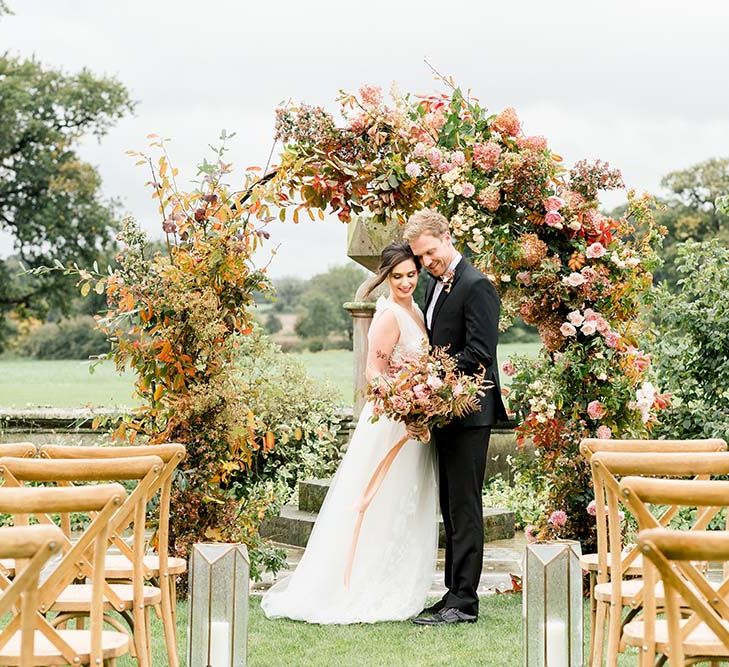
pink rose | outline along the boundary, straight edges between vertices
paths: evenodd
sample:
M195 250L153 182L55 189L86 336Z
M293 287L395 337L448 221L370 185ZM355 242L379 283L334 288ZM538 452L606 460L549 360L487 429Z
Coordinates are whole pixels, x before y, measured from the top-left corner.
M587 321L596 322L600 316L597 312L590 308L588 308L584 310L585 321L586 320Z
M567 514L562 510L554 510L551 514L548 520L548 523L558 528L564 527L567 521Z
M559 212L551 211L546 214L544 219L547 226L557 227L557 226L561 227L563 218Z
M475 188L473 184L469 182L467 182L463 184L462 189L462 193L464 197L472 197L475 192Z
M603 245L598 242L596 242L587 247L585 254L587 258L591 259L600 258L604 256L607 251Z
M589 322L584 322L581 328L582 335L589 336L595 334L597 329L596 324L591 321Z
M521 271L516 274L516 281L523 285L528 286L532 284L532 277L529 271Z
M516 369L511 360L509 359L502 364L502 369L505 374L510 377L516 373Z
M609 331L604 334L605 340L606 345L611 348L617 348L621 340L621 336L617 332L613 331Z
M450 171L453 167L450 163L446 162L442 162L442 163L438 165L437 170L438 168L439 173L444 174Z
M422 171L421 167L417 163L411 162L406 165L405 170L408 176L412 178L416 178L421 175Z
M573 325L568 322L564 322L560 327L560 331L564 337L576 336L576 329Z
M453 391L453 396L456 397L460 396L463 392L463 385L459 382L458 382L453 386L452 393Z
M586 511L589 515L593 516L596 516L596 502L594 499L587 505L586 510Z
M596 434L597 438L604 439L612 439L612 432L610 428L604 425L602 425L597 428Z
M426 381L427 385L434 391L438 390L442 387L443 383L441 379L437 376L433 375L429 375Z
M565 200L560 197L556 196L551 196L543 202L544 207L547 212L556 212L565 205Z
M413 152L413 156L417 158L424 157L427 151L427 147L424 143L420 142L415 146Z
M401 414L407 414L409 411L409 405L407 401L403 397L399 396L394 396L391 401L391 405L394 411Z
M436 147L432 147L426 151L426 157L432 167L437 168L441 164L442 160L442 155L440 150Z
M610 325L604 317L598 316L595 321L596 326L597 330L601 335L605 336L610 330Z
M562 281L566 285L572 287L577 287L584 284L585 280L584 276L578 272L573 272L568 276L564 277ZM585 312L585 319L589 319L587 316L587 309Z
M599 400L593 400L588 404L587 409L588 415L591 419L595 420L599 420L605 416L606 412L605 408Z
M465 163L465 156L463 152L458 150L451 153L451 161L454 165L459 166L463 166Z
M422 400L427 399L430 393L427 385L423 384L418 384L413 387L413 392L415 396L418 400Z
M567 317L570 323L576 327L582 325L584 321L584 317L578 309L569 313Z
M526 539L528 543L534 543L537 539L537 530L535 526L531 525L527 525L524 530Z

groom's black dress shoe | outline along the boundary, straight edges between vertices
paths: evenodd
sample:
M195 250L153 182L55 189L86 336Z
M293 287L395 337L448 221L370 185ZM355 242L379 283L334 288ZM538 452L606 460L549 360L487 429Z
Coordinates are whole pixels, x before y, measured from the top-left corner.
M430 606L426 607L422 610L418 616L427 615L432 615L440 611L445 608L445 603L442 599Z
M441 610L433 614L422 614L412 620L414 624L421 625L425 625L429 626L454 624L461 623L475 623L477 620L477 616L464 613L456 608L448 607Z

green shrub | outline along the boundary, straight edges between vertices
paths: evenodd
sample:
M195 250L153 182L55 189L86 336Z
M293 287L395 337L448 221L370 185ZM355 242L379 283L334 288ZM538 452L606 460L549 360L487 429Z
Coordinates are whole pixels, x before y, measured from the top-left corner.
M245 505L261 505L267 517L276 514L291 497L300 479L329 476L335 471L342 454L337 436L339 425L337 393L333 388L309 377L303 364L293 356L284 353L262 333L260 328L242 340L237 365L242 377L255 439L261 445L253 450L251 464L243 469L232 469L226 484ZM283 552L259 540L251 552L252 577L263 568L274 572L283 565Z
M705 242L688 242L677 246L677 269L680 277L674 294L664 284L655 290L652 312L654 335L649 346L659 386L673 394L672 406L663 412L655 432L661 436L676 438L716 437L729 438L729 298L729 250L715 241Z
M531 524L536 524L543 515L547 499L547 484L544 478L540 476L538 467L533 458L520 453L516 456L509 456L507 460L512 470L512 481L507 480L500 474L496 475L487 481L484 487L483 496L484 505L488 507L500 507L515 513L515 529L522 529Z
M264 325L266 330L270 334L274 334L282 330L283 326L281 321L279 317L274 313L270 313L267 318Z
M313 338L308 342L307 347L309 351L313 353L322 351L324 348L324 341L320 338Z
M93 317L89 316L78 316L73 318L55 323L46 323L33 330L19 342L17 352L22 356L27 356L39 359L84 359L105 353L109 350L109 344L104 333L99 330Z

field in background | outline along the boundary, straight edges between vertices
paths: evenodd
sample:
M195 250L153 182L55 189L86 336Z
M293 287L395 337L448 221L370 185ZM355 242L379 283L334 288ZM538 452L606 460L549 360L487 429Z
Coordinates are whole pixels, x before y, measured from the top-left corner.
M94 373L89 374L89 362L75 361L0 360L0 406L19 408L34 406L63 407L98 406L120 406L132 404L133 377L129 374L118 375L110 363L97 366ZM353 375L352 352L344 350L330 350L316 353L305 352L295 354L305 365L313 378L331 382L336 389L343 404L352 404ZM499 347L499 363L518 353L533 357L539 351L539 344L505 344Z

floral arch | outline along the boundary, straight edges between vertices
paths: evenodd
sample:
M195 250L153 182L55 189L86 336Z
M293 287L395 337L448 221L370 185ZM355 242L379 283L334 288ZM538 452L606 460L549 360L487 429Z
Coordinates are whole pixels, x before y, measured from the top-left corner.
M357 95L339 94L343 125L324 109L303 104L284 106L277 111L276 134L285 146L275 177L255 191L253 207L276 203L283 221L292 208L295 223L303 211L312 218L328 209L346 223L356 214L365 214L377 222L402 221L422 206L439 209L450 221L456 243L493 282L502 296L503 326L517 316L536 326L545 347L537 360L517 359L507 362L504 370L513 377L510 400L519 417L518 441L533 440L541 469L549 481L549 505L539 528L543 536L556 535L590 541L594 523L585 511L593 495L588 471L577 448L582 437L645 437L666 401L649 382L650 358L638 349L640 305L650 285L663 232L653 222L650 197L628 193L628 208L619 219L600 213L598 191L623 188L621 173L602 162L579 161L568 171L543 137L526 135L512 107L493 115L447 78L448 92L433 96L392 95L392 104L385 104L380 89L364 85Z

